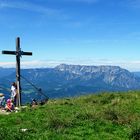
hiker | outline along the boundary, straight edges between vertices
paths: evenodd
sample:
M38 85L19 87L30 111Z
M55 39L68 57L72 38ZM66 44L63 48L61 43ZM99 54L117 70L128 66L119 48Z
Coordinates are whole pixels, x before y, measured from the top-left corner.
M10 111L10 112L14 111L14 106L12 102L12 99L8 99L6 103L5 109L6 111Z
M38 104L36 100L37 99L32 99L32 101L30 105L32 107L36 107Z
M15 82L13 82L11 88L11 99L13 102L16 107L17 92L17 86Z
M0 93L0 108L3 108L1 109L5 108L5 98L4 94Z

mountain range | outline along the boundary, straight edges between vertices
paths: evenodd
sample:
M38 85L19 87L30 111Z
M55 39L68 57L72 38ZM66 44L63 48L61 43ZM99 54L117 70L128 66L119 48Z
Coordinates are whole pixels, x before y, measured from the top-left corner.
M128 71L128 70L121 68L118 66L93 66L77 65L73 65L61 64L53 68L45 68L27 69L23 69L21 70L22 96L23 102L31 101L29 100L32 98L39 98L37 99L43 98L37 91L36 89L42 89L43 94L44 93L51 98L58 98L76 96L84 94L95 93L99 92L112 91L120 91L135 90L139 90L140 88L140 78L139 73L133 73ZM13 68L0 68L0 92L6 93L7 98L9 94L10 96L10 85L12 81L15 81L15 69Z

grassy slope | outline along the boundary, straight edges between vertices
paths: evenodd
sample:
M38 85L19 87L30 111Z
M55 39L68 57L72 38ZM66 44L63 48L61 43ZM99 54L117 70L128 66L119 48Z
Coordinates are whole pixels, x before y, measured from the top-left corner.
M6 140L10 139L14 140L15 139L33 139L39 140L46 139L57 140L74 139L74 140L78 139L109 140L124 140L132 138L136 139L140 139L140 92L134 92L133 92L109 94L106 93L98 95L80 96L82 97L68 99L54 100L49 101L46 105L35 108L29 108L25 109L18 113L13 113L9 115L0 115L0 139ZM21 129L29 129L25 132L22 132Z

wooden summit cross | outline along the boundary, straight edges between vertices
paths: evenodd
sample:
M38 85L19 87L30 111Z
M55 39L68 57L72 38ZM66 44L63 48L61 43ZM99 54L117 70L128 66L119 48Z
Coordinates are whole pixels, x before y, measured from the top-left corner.
M21 106L21 93L20 78L20 57L23 55L29 55L27 56L32 55L32 52L25 52L21 51L20 44L20 39L18 36L16 39L16 51L8 51L6 50L2 51L2 54L16 55L16 75L17 89L17 93L18 97L17 95L17 101L16 102L17 106Z

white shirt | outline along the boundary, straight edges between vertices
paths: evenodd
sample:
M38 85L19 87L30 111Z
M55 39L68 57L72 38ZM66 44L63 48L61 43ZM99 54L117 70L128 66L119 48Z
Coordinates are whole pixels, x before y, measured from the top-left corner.
M15 97L16 95L16 90L15 86L12 85L11 88L11 97Z

